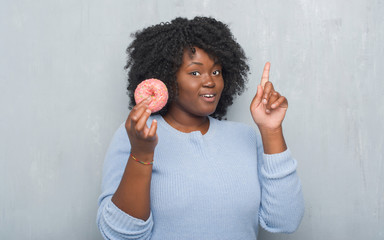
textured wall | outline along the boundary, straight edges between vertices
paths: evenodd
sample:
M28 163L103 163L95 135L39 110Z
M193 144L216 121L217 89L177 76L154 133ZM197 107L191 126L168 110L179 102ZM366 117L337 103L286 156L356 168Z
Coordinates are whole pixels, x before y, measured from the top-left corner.
M145 26L181 16L209 15L228 23L249 57L252 71L247 92L239 98L229 112L228 119L251 123L248 107L258 84L264 62L272 61L271 80L279 91L288 98L290 106L284 124L285 135L289 146L298 160L306 204L306 213L300 228L292 235L269 234L263 231L259 234L260 239L368 239L373 240L384 239L384 128L381 122L384 117L384 85L382 77L384 66L384 2L380 0L348 0L235 1L210 0L198 1L146 1L132 0L100 1L82 0L52 1L2 0L0 10L0 179L0 239L101 239L95 223L103 157L113 133L128 114L124 71L125 49L130 41L130 33Z

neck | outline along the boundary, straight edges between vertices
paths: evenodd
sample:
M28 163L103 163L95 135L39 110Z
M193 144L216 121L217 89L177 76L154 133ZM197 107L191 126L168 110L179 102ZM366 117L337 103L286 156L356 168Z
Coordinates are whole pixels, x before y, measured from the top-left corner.
M209 120L207 116L198 116L190 114L170 108L166 114L163 117L166 122L174 128L182 132L189 133L195 131L199 131L203 134L204 134L208 131L209 127Z

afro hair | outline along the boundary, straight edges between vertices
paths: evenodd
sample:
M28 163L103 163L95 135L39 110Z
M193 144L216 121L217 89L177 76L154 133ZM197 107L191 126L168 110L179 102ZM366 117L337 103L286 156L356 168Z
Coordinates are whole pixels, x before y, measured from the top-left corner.
M179 17L170 22L162 23L145 28L132 34L133 40L126 50L128 57L125 69L128 70L128 84L127 88L130 101L130 109L134 106L135 102L134 97L134 92L138 84L146 79L153 78L161 79L167 87L169 92L169 98L165 107L155 114L159 114L164 115L168 110L169 105L177 96L177 87L176 74L182 63L183 54L185 49L196 47L202 49L210 55L215 57L222 66L222 73L224 81L224 88L215 112L210 115L215 118L221 119L225 116L228 106L232 105L235 97L244 91L249 69L244 52L233 36L227 25L213 18L207 17L196 17L191 20Z

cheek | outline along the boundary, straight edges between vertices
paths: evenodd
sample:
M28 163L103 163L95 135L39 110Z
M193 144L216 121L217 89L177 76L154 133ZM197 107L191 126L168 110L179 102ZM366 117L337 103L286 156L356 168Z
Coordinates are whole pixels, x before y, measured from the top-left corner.
M179 96L181 95L188 96L194 96L198 93L199 87L199 85L195 83L191 82L187 83L180 83L178 84Z

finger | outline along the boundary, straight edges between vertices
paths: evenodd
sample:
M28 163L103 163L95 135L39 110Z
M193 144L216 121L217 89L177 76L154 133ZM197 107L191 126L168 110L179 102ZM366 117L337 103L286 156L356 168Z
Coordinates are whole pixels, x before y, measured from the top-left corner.
M128 117L127 122L129 122L129 129L134 129L137 123L144 112L147 108L144 104L143 106L135 106L132 110Z
M127 130L128 131L132 130L135 126L140 117L145 110L148 106L142 105L143 106L137 105L131 110L131 111L128 116L125 125L125 127Z
M263 100L262 100L264 104L267 104L271 95L274 91L273 84L271 82L267 82L265 85L263 95Z
M272 65L268 62L267 62L264 67L264 68L260 84L263 88L264 90L265 85L269 80L270 65Z
M253 99L251 103L251 106L259 106L260 102L261 104L263 93L263 89L260 84L259 86L258 84L257 88L257 92Z
M127 124L131 126L130 127L128 126L130 128L134 127L139 120L144 111L148 108L149 103L151 102L151 98L150 97L136 105L132 110L129 115L128 118L127 122L129 123ZM130 121L128 121L129 120L130 118Z
M148 103L152 101L152 97L150 96L149 95L146 99L142 99L140 102L135 105L138 106L145 104L150 104Z
M151 114L151 111L148 109L146 109L140 117L140 118L136 124L135 127L135 129L138 134L142 134L143 136L143 130L147 127L146 123L148 119Z
M140 108L144 106L149 105L152 100L152 97L148 96L150 97L148 97L137 104L135 106L133 109L133 110L136 109Z
M155 118L152 122L152 123L147 136L148 138L152 138L156 135L157 127L157 121Z
M286 108L288 108L288 103L287 99L283 96L280 96L271 106L272 109L275 109L279 107Z
M274 91L270 96L270 97L266 106L266 109L270 110L272 109L271 105L272 107L272 104L276 102L276 101L280 96L280 94L278 92Z

